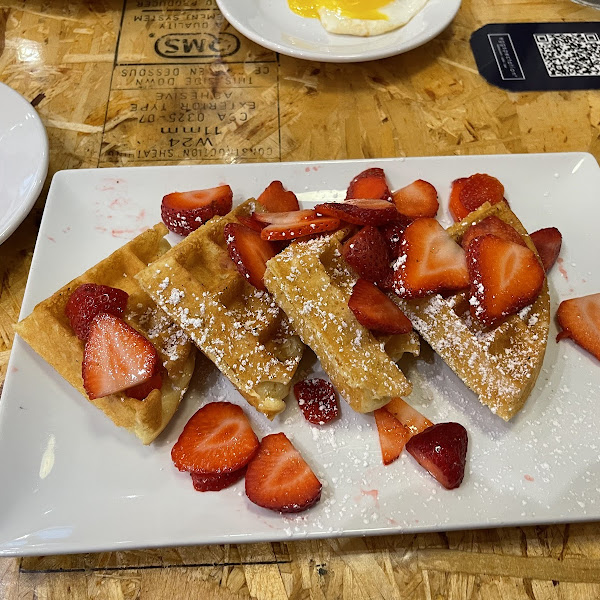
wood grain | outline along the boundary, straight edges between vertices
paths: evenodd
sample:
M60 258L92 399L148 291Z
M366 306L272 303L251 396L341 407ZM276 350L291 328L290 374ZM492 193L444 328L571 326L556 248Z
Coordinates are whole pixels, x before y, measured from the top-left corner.
M214 137L226 152L206 160L241 162L256 160L318 160L371 157L571 151L588 151L600 159L600 93L591 91L512 94L490 86L478 75L468 42L471 32L489 22L598 20L599 13L565 0L542 2L531 0L465 0L455 20L438 38L408 53L376 62L342 65L302 61L275 55L244 39L243 50L247 63L241 66L205 60L200 81L183 81L192 72L182 69L176 87L206 89L212 101L231 89L236 105L229 106L225 123L213 115L209 127L222 127ZM313 599L481 599L577 599L600 598L600 527L596 524L569 525L282 543L176 548L28 558L0 558L0 598L11 600L31 598L124 599L194 598ZM184 142L185 136L170 136L141 118L144 103L157 103L158 86L120 69L122 63L147 63L158 24L136 22L136 3L110 0L91 2L0 0L0 79L34 102L47 128L51 149L50 170L44 192L33 211L11 238L0 247L0 385L4 378L14 337L12 326L18 318L45 196L51 176L60 169L118 165L194 163L204 158L161 155L160 150ZM181 98L167 98L155 115L182 114ZM250 59L266 68L249 83ZM271 153L267 156L239 152L249 146ZM229 24L216 18L217 31L230 32ZM136 155L139 145L149 152Z

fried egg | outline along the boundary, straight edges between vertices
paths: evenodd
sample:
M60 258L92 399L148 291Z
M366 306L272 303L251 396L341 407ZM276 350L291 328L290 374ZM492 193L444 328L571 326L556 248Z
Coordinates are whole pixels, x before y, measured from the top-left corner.
M331 33L361 36L370 36L379 35L396 29L406 24L423 8L428 0L288 0L289 6L293 12L307 18L319 18L324 28Z

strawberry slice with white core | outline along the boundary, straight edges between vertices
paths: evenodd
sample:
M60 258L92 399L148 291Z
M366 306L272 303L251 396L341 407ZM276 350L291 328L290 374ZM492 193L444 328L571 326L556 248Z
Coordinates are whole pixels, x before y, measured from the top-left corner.
M394 204L386 200L376 199L348 199L344 202L334 202L319 204L314 207L317 213L334 217L351 224L380 226L397 219L399 215Z
M261 291L266 289L263 280L267 261L278 253L278 248L269 242L262 239L261 233L239 223L228 223L224 229L224 235L229 255L241 275L252 285Z
M182 192L175 192L167 195L163 198L161 206L161 218L169 230L180 235L186 236L216 215L226 215L232 208L233 193L229 185L224 185L207 189Z
M530 237L536 248L546 272L548 272L554 264L559 255L562 243L562 235L558 229L554 227L549 227L533 232Z
M245 481L246 494L250 501L264 508L285 513L299 512L307 509L314 505L320 498L322 485L309 466L284 433L278 433L265 436L261 442L259 450L248 466Z
M217 475L192 472L190 472L194 488L197 491L203 492L210 491L219 491L232 485L244 477L246 471L245 467L236 471L225 473L215 474Z
M95 317L91 324L88 339L85 346L82 368L83 385L90 399L95 399L126 390L150 380L155 373L159 362L159 358L155 348L145 337L118 317L108 313L101 313Z
M181 471L195 472L204 475L216 475L234 472L244 468L256 453L259 443L247 417L239 406L226 402L212 402L204 406L191 417L171 451L171 457L175 466Z
M491 234L497 237L508 240L523 246L527 245L519 233L510 225L498 217L493 215L485 218L481 221L469 227L461 239L461 246L466 250L473 239L482 235Z
M108 286L89 283L85 283L76 288L69 298L65 307L65 313L75 334L83 341L87 339L91 322L99 313L108 313L118 316L122 315L127 305L128 294L120 289Z
M388 246L382 233L376 227L368 225L364 227L344 243L341 251L343 256L346 261L357 273L362 278L377 283L386 279L390 271L390 255Z
M471 314L487 326L494 327L508 315L514 314L533 302L541 291L545 277L544 269L534 253L527 247L490 235L476 237L470 244L467 250L467 260L471 285L469 299Z
M382 455L383 464L388 465L395 461L400 455L406 444L412 435L411 431L399 421L389 412L384 407L374 411L375 418Z
M417 298L436 293L457 291L468 287L469 283L465 252L434 218L422 218L414 221L404 230L399 258L394 262L394 280L393 289L401 298Z
M391 193L386 179L385 172L380 168L370 168L358 174L351 182L347 190L346 200L358 198L361 199L379 199L391 201Z
M407 442L406 449L417 461L424 468L440 483L447 489L455 489L463 482L468 444L468 434L464 427L457 423L451 422L437 424L414 436Z
M413 407L407 403L400 397L395 397L384 408L389 412L405 426L408 428L412 435L419 433L432 426L433 423Z
M557 318L562 330L557 337L557 342L568 337L600 360L600 293L562 301L557 312Z
M291 191L285 190L281 181L272 181L256 200L261 204L268 212L278 212L295 211L299 210L299 204L296 195Z
M426 181L419 179L392 194L393 201L399 214L409 220L413 220L423 217L435 217L439 208L438 195L434 186Z
M384 293L373 284L363 279L358 279L354 286L348 304L350 309L361 325L376 333L392 335L409 333L412 329L412 324L397 305Z
M270 240L274 241L295 239L303 236L318 234L338 229L340 225L339 219L328 217L320 216L313 210L308 209L302 210L273 213L253 213L253 218L259 222L266 225L262 230L260 234L263 240Z

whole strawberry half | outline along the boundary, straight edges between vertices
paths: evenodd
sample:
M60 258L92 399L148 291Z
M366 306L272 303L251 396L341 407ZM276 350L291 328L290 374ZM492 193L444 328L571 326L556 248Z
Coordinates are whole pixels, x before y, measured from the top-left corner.
M406 449L417 461L423 467L440 483L448 490L456 488L462 483L464 476L468 443L468 435L466 429L460 424L454 422L435 424L414 436L406 444Z
M562 244L562 235L558 229L553 227L538 230L532 233L530 237L536 248L546 272L548 272L557 260Z
M245 481L246 494L250 501L260 506L271 510L288 513L304 511L318 502L321 494L322 485L309 466L284 433L278 433L265 436L261 442L259 450L248 466Z
M156 372L159 365L159 358L155 348L145 337L118 317L108 313L101 313L94 318L90 326L89 334L84 350L82 369L83 385L90 399L95 399L126 390L150 380Z
M75 334L80 339L84 341L88 338L90 325L93 319L100 313L109 313L119 317L123 314L128 300L128 294L120 289L108 286L89 283L85 283L76 288L69 298L65 307L65 313Z
M339 411L337 396L334 388L331 383L319 378L301 380L294 385L294 392L300 408L306 420L313 424L323 425L338 417Z
M345 260L356 272L360 277L369 281L377 283L384 280L390 271L390 255L388 246L382 233L375 226L365 226L361 230L351 237L343 244L341 252Z
M212 402L204 406L191 417L171 451L171 457L175 466L181 471L187 471L210 475L217 475L237 471L245 467L256 452L259 446L258 440L246 416L240 407L228 402Z
M232 208L233 193L229 185L223 185L218 187L184 192L175 192L164 196L161 205L161 218L169 230L180 235L186 236L216 215L226 215Z

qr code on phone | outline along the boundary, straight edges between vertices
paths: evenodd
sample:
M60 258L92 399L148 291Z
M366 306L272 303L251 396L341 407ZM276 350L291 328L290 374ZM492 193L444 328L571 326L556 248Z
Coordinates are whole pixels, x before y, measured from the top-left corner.
M600 76L600 40L597 33L549 33L545 34L534 34L535 41L549 76L554 77Z

